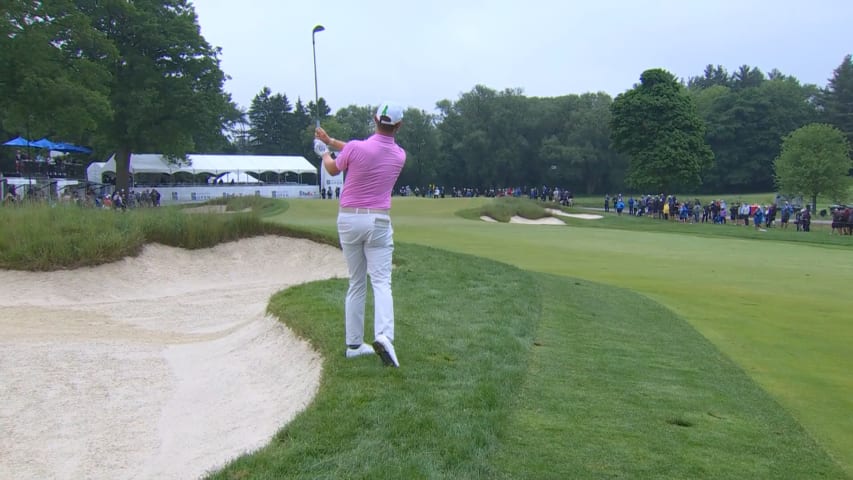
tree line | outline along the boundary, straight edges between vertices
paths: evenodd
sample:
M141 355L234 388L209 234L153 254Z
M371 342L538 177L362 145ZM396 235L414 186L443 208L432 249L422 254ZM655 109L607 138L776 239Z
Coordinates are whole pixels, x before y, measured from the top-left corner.
M769 191L779 184L773 164L783 151L783 140L802 127L816 123L831 125L853 141L853 62L848 54L823 87L802 83L794 76L744 65L731 73L719 65L709 65L702 74L681 81L663 69L646 70L633 88L615 97L599 91L545 98L525 96L521 89L497 90L478 84L454 100L437 100L435 112L408 108L398 140L409 154L399 185L480 188L549 185L589 194L634 189L727 192ZM57 0L46 2L11 0L0 5L0 132L7 138L20 134L32 139L47 135L94 148L98 159L117 152L118 182L122 181L131 152L159 152L177 158L189 153L238 153L302 155L319 165L310 147L316 117L335 138L362 138L372 133L372 105L347 105L333 112L324 99L306 103L265 87L243 111L223 88L227 75L220 69L219 51L203 38L193 6L186 0L139 0L132 2Z
M682 190L717 193L771 191L781 184L775 173L775 162L782 152L784 139L800 128L817 122L832 125L853 143L853 62L848 54L822 89L774 69L768 74L745 64L732 74L720 65L708 65L703 74L681 81L663 69L644 71L635 87L614 98L603 92L545 98L526 97L520 89L495 90L479 84L453 101L445 99L436 103L436 114L409 108L398 141L409 153L399 184L423 187L428 184L475 188L550 185L588 194L610 192L633 188L653 192ZM291 107L285 94L272 95L267 87L255 97L248 113L249 123L239 147L243 152L278 153L310 151L313 105ZM333 114L320 98L322 124L337 138L364 138L372 132L373 107L350 105ZM278 125L297 125L284 144ZM654 139L653 149L644 147Z

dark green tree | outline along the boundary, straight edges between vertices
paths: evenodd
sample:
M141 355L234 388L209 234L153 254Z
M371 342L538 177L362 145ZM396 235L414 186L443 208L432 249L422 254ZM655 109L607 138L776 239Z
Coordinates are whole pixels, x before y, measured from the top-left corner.
M503 187L517 185L532 185L551 180L539 155L540 142L546 132L539 126L545 123L541 112L534 110L537 101L523 96L520 90L510 89L499 92L478 84L472 91L462 94L456 102L445 100L438 103L439 115L438 131L441 144L440 156L436 170L442 177L440 182L450 187Z
M835 126L847 137L848 142L853 143L853 57L847 55L842 62L833 72L833 76L829 81L826 89L822 92L821 101L825 121Z
M404 123L397 137L397 142L407 151L407 158L406 163L396 186L408 185L413 187L426 185L435 181L439 176L436 170L436 159L438 155L438 139L434 116L422 110L410 108L404 112Z
M295 119L295 123L298 129L302 130L306 128L312 124L312 119L307 107L302 102L301 98L297 98L297 101L294 107L293 111Z
M253 98L248 114L250 125L249 132L252 153L270 155L292 154L299 151L299 143L294 144L293 140L300 138L293 133L298 132L292 113L292 108L285 94L278 93L273 94L268 87L264 87L261 92Z
M850 146L843 132L828 124L811 124L800 128L784 138L781 153L774 163L775 179L780 191L785 194L801 195L811 199L812 210L816 209L817 195L827 195L834 202L841 203L847 200L849 182L846 174L853 166L850 156Z
M546 100L557 110L559 117L559 126L554 130L546 128L551 134L541 140L539 155L555 181L546 183L590 194L594 192L615 191L622 187L623 178L626 165L625 158L611 148L610 130L612 98L605 93L588 93L581 95L574 95ZM550 110L544 105L538 107L541 112Z
M252 138L250 134L250 126L248 116L248 111L239 107L240 115L240 119L228 128L228 134L230 146L227 150L228 153L239 154L249 154L252 150Z
M815 120L817 112L814 100L818 91L816 87L808 85L802 86L795 77L783 76L773 80L764 80L756 87L722 90L717 87L694 93L699 111L707 126L706 138L715 155L715 165L705 176L707 189L715 191L767 191L773 188L772 165L780 150L782 137L794 130Z
M310 113L311 119L316 121L317 117L321 122L332 114L332 110L329 106L324 98L320 97L318 100L319 109L312 100L307 104L307 111Z
M695 104L672 74L662 69L654 69L643 72L640 83L630 90L616 97L612 106L612 137L614 149L630 157L626 180L630 186L643 190L670 192L676 190L693 190L701 184L701 174L713 164L713 153L705 141L705 127L696 110Z
M716 104L723 98L731 94L731 88L720 85L715 85L707 88L697 89L690 89L689 91L696 105L697 111L701 118L706 121L706 126L711 127L708 124L708 119L713 111Z
M738 69L731 77L731 87L735 90L760 86L761 84L766 78L763 72L758 67L751 67L748 65L741 65Z
M789 77L776 68L773 68L767 75L767 79L770 80L784 80Z
M338 110L335 114L335 119L346 128L341 137L343 140L354 139L364 139L374 133L375 129L375 125L373 119L375 112L375 108L371 106L361 106L351 105ZM408 124L408 117L405 122Z
M436 169L444 176L438 179L438 183L451 187L472 187L492 184L496 175L493 170L490 154L493 147L491 142L494 138L489 131L489 124L493 114L497 92L482 85L477 85L469 92L463 93L456 102L439 102L439 108L446 107L441 113L443 120L439 128L442 143L442 157Z
M295 129L299 138L298 143L300 147L292 152L297 155L297 152L313 162L315 155L313 151L313 143L315 127L315 121L311 115L307 105L302 102L301 98L297 98L293 112ZM315 164L319 166L319 158Z
M55 140L92 144L94 134L102 123L109 120L112 114L108 98L109 66L92 59L104 59L109 62L115 58L115 49L102 33L94 29L86 15L75 7L75 1L59 0L48 2L13 0L4 2L0 10L0 109L0 120L4 129L33 139L49 135Z
M226 77L220 68L219 49L213 47L202 37L194 9L187 0L149 0L98 2L75 0L76 7L90 19L92 26L115 47L116 56L92 59L108 69L111 75L108 83L110 105L114 116L99 129L106 144L113 146L116 152L117 188L127 188L129 160L132 152L157 152L173 158L180 158L191 152L200 152L226 144L223 133L230 123L240 120L240 112L222 88Z
M704 71L703 76L696 76L688 78L687 86L689 90L710 88L715 86L722 87L727 87L731 86L731 78L725 68L720 65L713 66L715 65L708 64Z
M437 182L446 184L465 186L465 159L460 140L465 123L460 113L451 100L445 99L436 103L436 107L439 112L437 128L440 148L440 154L436 161Z

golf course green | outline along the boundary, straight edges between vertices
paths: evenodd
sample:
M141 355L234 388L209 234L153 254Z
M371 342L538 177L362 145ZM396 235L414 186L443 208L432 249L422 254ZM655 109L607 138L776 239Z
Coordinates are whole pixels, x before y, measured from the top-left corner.
M629 228L586 228L582 219L565 226L529 225L482 222L458 213L479 209L487 199L446 199L394 198L392 214L397 244L416 244L495 260L529 271L630 290L662 306L699 333L765 391L792 416L847 475L853 474L853 376L848 371L853 362L850 290L853 285L853 241L848 247L785 241L784 235L807 235L790 231L769 239L747 238L755 234L744 227L682 224L682 233L665 225L667 231L633 231ZM271 221L334 235L336 202L292 201L288 210ZM641 302L635 299L621 305L600 305L602 312L612 311L628 319ZM744 229L744 238L707 234L711 229ZM623 217L614 221L648 223L656 220ZM715 382L715 365L706 365L709 382ZM398 297L419 294L396 287ZM454 268L450 265L433 265L440 271ZM570 337L576 333L570 329L560 333ZM401 339L406 337L406 326L401 326Z

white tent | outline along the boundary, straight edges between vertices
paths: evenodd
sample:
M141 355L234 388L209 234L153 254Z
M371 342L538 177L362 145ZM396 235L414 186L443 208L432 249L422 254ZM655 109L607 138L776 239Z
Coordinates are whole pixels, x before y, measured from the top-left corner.
M218 177L219 178L213 177L209 178L209 183L219 183L220 181L224 184L237 183L262 183L258 179L250 175L245 172L228 172Z
M172 175L181 172L188 173L193 175L204 174L215 176L231 172L250 172L259 175L267 172L276 174L289 173L301 174L306 173L317 174L317 168L312 165L303 156L269 156L247 155L202 155L190 154L187 162L170 163L162 154L131 154L129 171L133 174L148 173ZM103 182L103 175L109 173L115 176L115 155L105 162L93 162L87 169L87 179L91 182L99 183Z

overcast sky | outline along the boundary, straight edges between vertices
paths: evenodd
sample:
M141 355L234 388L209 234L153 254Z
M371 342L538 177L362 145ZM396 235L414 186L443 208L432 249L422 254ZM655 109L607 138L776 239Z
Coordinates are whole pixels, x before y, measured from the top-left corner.
M306 104L315 98L311 29L321 23L327 30L315 34L319 93L334 111L349 105L375 105L386 99L433 113L436 101L456 99L479 83L496 90L519 87L526 96L548 97L602 90L614 96L632 87L646 68L664 68L681 78L702 74L706 64L721 64L731 72L744 63L767 72L773 69L823 87L845 55L853 53L853 1L845 0L551 0L454 0L394 1L248 0L193 0L203 35L211 45L221 47L221 67L231 78L224 87L241 107L249 108L252 98L266 85L275 93L285 93L293 104L299 96Z

